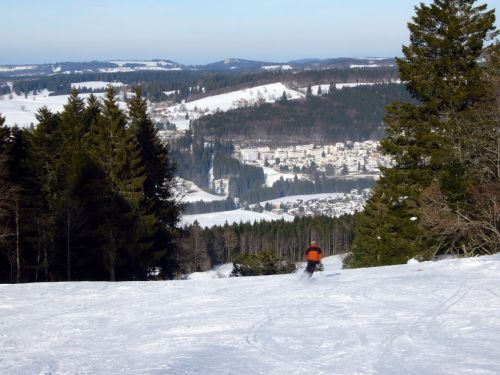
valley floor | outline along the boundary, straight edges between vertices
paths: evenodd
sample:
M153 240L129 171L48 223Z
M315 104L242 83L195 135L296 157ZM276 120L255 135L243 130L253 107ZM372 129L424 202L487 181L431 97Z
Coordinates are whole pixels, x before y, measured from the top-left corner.
M343 374L500 374L498 351L500 344L500 256L487 257L355 270L340 270L340 260L336 257L327 259L324 273L317 274L310 280L300 279L300 274L248 278L155 282L30 284L26 285L0 285L0 374Z

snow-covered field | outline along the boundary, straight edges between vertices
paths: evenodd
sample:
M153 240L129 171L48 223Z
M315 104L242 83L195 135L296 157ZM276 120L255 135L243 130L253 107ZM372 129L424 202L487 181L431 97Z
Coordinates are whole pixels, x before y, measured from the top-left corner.
M155 67L160 67L173 66L173 63L169 61L163 60L112 60L108 62L118 65L120 67L122 67L128 64L136 65L134 64L136 64L154 68Z
M32 70L36 68L36 66L29 65L21 66L17 66L7 65L5 66L0 66L0 72L10 72L28 70Z
M321 193L319 194L297 195L284 197L271 200L262 202L259 204L263 205L267 203L276 204L284 203L289 202L294 202L300 200L305 201L323 199L332 198L336 199L344 197L346 195L350 197L354 197L354 195L345 193Z
M114 60L109 62L117 65L117 67L109 68L103 68L98 71L105 72L128 72L142 70L167 71L173 71L182 70L182 68L169 61L161 60ZM133 66L125 66L128 64L135 65Z
M306 179L306 178L303 174L289 173L285 173L277 171L273 168L267 167L262 166L266 179L266 186L271 187L274 183L282 178L286 181L287 180L294 180L295 176L297 176L297 178L301 180Z
M372 86L378 84L382 84L384 83L364 82L350 82L348 83L337 83L332 85L336 90L340 90L344 88L350 88L364 86ZM330 84L322 84L320 85L315 85L311 86L311 92L313 96L318 95L318 90L321 86L321 94L323 95L329 93L330 89ZM308 88L303 86L300 90L301 92L306 93ZM401 83L401 80L392 80L391 83ZM364 67L371 67L371 65L367 65L369 66ZM358 67L363 67L362 65Z
M304 97L303 93L288 88L280 82L276 83L263 85L218 95L209 96L201 99L173 106L167 108L166 113L170 122L175 123L180 130L189 127L189 121L184 120L187 113L190 119L195 119L208 114L214 113L218 111L226 111L241 107L247 107L255 104L260 101L272 103L278 100L282 97L284 91L287 95L289 100L298 99Z
M220 200L225 200L228 196L221 196L209 193L204 191L191 181L185 180L181 178L176 178L174 193L178 199L181 203L185 203L203 201L208 202Z
M189 225L197 221L201 227L223 226L226 222L230 225L234 223L247 222L253 223L263 221L273 221L280 220L293 221L294 217L288 214L278 215L267 212L261 213L249 211L242 209L235 210L201 214L183 215L181 219L181 225Z
M36 125L37 121L35 117L37 110L44 106L54 112L63 111L63 106L67 103L69 95L65 95L49 96L50 93L46 90L42 90L39 94L35 95L30 94L26 96L13 93L11 99L9 95L4 95L0 100L0 114L6 118L6 124L10 126L17 125L20 127L26 127L33 123ZM81 98L86 99L91 94L80 94ZM94 94L99 98L105 97L103 93ZM120 102L120 107L125 108L125 102Z
M265 70L272 70L270 71L277 70L291 70L294 68L290 65L286 64L284 65L272 65L262 66L261 68Z
M105 89L110 85L114 87L120 87L124 86L124 84L120 82L95 81L89 81L85 82L72 83L70 88L77 88L75 89L85 88L95 90L100 90Z
M269 84L231 92L223 94L211 96L190 102L184 104L185 108L192 111L196 108L213 112L218 110L225 111L239 107L253 104L260 100L271 103L281 98L283 92L290 96L289 99L295 99L302 98L303 94L297 91L289 89L283 84L279 82L277 83Z
M500 374L497 348L500 344L500 256L489 257L357 270L339 270L337 259L327 260L324 274L315 274L312 280L300 280L297 274L278 276L183 281L104 283L70 283L18 285L0 285L0 373L5 374L284 374L385 374Z

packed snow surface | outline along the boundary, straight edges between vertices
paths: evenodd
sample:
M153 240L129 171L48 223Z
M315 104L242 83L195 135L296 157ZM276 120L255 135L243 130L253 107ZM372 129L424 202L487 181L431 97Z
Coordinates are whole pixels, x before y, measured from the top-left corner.
M499 374L498 349L500 345L500 256L355 270L339 270L339 258L327 259L323 274L316 273L311 280L300 279L298 274L279 276L182 281L109 283L101 282L16 285L0 285L0 373L5 374L320 374L328 375L337 374Z

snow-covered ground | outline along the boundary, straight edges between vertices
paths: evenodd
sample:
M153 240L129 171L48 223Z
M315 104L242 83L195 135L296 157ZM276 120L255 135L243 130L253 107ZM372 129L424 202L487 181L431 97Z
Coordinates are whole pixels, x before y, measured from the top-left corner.
M285 93L290 96L289 99L295 99L302 98L303 94L297 91L290 89L283 84L279 82L277 83L269 84L231 92L223 94L211 96L190 102L184 104L185 108L192 111L196 108L213 112L218 111L216 110L224 111L253 104L261 100L270 103L280 99L284 91ZM175 110L181 106L176 106L171 110Z
M218 111L226 111L241 107L247 107L255 104L260 101L272 103L281 98L284 91L290 101L304 97L304 93L290 89L283 84L279 82L277 83L263 85L241 90L233 91L228 93L210 96L197 100L173 106L167 108L165 114L168 118L170 122L175 123L178 129L187 129L190 121L185 119L186 115L192 120L208 114L214 113Z
M305 201L323 199L332 198L336 199L341 198L345 196L354 197L354 194L338 193L321 193L319 194L300 195L290 196L284 197L271 200L262 202L259 204L263 205L267 203L276 204L284 203L289 202L294 202L300 200Z
M181 178L176 178L174 185L174 194L178 199L181 203L185 203L201 201L209 202L214 201L221 200L225 200L228 196L221 196L209 193L204 191L191 181L185 180Z
M201 227L223 226L226 222L230 225L234 223L247 222L253 223L263 221L273 221L280 220L293 221L294 217L288 214L278 215L268 212L261 213L249 211L242 209L235 210L202 214L184 215L181 219L181 225L189 225L197 221Z
M337 83L332 85L335 89L340 90L344 88L350 88L362 86L370 86L378 84L382 84L384 83L364 82L350 82L348 83ZM330 88L330 84L323 84L319 85L315 85L311 86L311 91L313 96L318 95L318 90L320 86L322 95L329 93ZM301 92L306 93L308 88L307 87L303 87L299 89ZM392 80L391 83L401 83L401 80Z
M30 94L26 96L24 95L17 95L14 93L10 95L4 95L0 99L0 114L6 118L6 124L10 126L17 125L20 127L26 127L32 124L36 125L37 121L35 117L37 110L44 106L54 112L62 111L64 105L68 102L69 95L65 95L49 96L50 92L46 90L42 90L39 94L35 95ZM81 98L86 99L91 94L80 94ZM100 98L104 97L104 93L98 93L94 95ZM120 102L120 106L124 108L126 107L124 102Z
M294 180L294 179L296 175L299 180L305 179L305 176L301 174L289 173L285 173L277 171L274 169L270 167L266 167L262 166L266 179L266 186L271 187L274 183L282 178L286 181L287 180Z
M26 285L0 285L0 374L254 374L321 374L325 375L346 374L500 374L497 348L500 344L500 256L487 257L357 270L338 270L338 261L326 264L324 274L315 274L312 280L300 280L298 274L278 276L181 281L105 283L45 283Z
M29 65L17 66L9 65L5 65L7 66L0 66L0 72L10 72L28 70L32 70L36 68L36 66Z
M233 263L226 263L228 264L219 265L208 271L202 272L195 272L188 275L187 278L189 280L202 280L222 278L228 278L233 270Z
M77 88L75 89L85 88L95 90L100 90L105 89L110 85L114 87L120 87L124 86L124 84L120 82L116 82L96 81L89 81L85 82L72 83L70 88Z
M279 70L291 70L294 68L290 65L286 64L284 65L272 65L262 66L261 68L265 70L272 70L270 71Z
M174 65L172 62L164 60L112 60L108 62L118 65L120 67L122 67L128 64L129 64L136 65L134 64L142 65L148 67L154 68L155 67L170 67Z

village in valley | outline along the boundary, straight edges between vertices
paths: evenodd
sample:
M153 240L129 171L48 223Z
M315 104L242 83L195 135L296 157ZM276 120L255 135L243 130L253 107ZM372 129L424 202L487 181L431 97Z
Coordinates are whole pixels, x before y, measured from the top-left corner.
M379 176L381 167L391 167L391 158L380 153L380 142L372 140L362 142L340 142L330 145L316 145L312 144L273 148L268 146L262 147L237 147L236 156L239 160L245 163L273 169L278 172L289 172L296 173L316 171L323 172L330 176Z
M371 193L371 189L365 189L360 192L356 189L353 189L350 194L344 193L331 193L290 197L278 199L273 201L264 202L264 206L260 203L246 207L246 209L255 212L262 213L267 211L279 216L288 215L294 217L309 217L320 216L337 217L362 211L367 200Z

